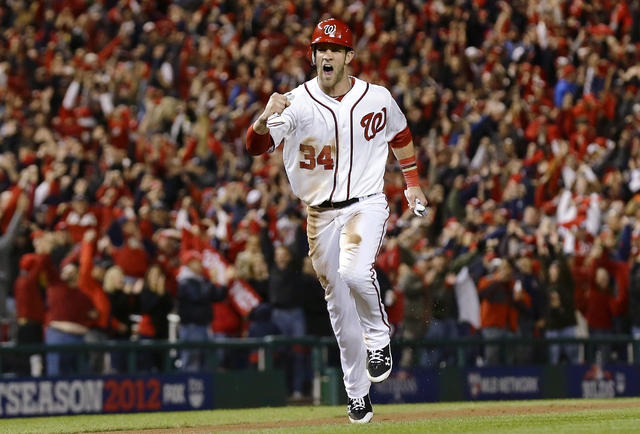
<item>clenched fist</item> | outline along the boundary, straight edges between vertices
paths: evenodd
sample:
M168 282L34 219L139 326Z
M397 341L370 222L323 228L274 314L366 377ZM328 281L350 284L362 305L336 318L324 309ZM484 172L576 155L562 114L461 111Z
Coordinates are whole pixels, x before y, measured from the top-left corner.
M254 123L253 130L259 134L266 134L268 131L267 122L270 117L274 114L280 115L291 103L285 95L277 93L272 93L263 112Z

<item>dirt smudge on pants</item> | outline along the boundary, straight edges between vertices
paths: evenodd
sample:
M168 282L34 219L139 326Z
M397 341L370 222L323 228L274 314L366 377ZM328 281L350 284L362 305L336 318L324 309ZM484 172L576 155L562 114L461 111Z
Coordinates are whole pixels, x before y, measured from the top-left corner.
M308 207L307 212L307 235L309 246L309 255L312 259L316 256L318 245L318 228L319 212L311 207Z
M362 236L358 233L359 223L362 215L361 213L357 213L350 218L345 225L344 230L346 237L346 242L344 247L346 251L351 252L356 252L362 240Z
M325 295L329 294L329 284L325 269L327 265L321 262L321 250L319 250L318 236L319 228L318 229L319 213L322 212L308 206L307 213L307 235L309 246L309 256L311 257L313 266L321 286L325 289ZM320 272L317 270L323 270Z

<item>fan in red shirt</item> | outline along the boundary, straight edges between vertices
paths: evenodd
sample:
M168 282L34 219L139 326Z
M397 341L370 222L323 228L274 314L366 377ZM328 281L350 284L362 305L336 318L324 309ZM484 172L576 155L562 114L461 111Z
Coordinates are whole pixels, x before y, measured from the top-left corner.
M134 215L130 214L120 219L120 224L114 223L110 229L109 233L112 244L111 253L115 264L121 268L127 277L144 278L146 272L148 267L148 258L142 240L141 234Z
M71 208L63 219L66 224L74 244L82 241L85 231L92 229L96 229L98 225L98 220L94 211L90 209L88 199L83 195L75 195L71 203Z
M157 252L155 262L161 266L165 280L164 286L167 292L173 296L177 294L177 277L181 263L179 258L180 244L180 232L170 229L157 231L154 238L157 248Z
M47 304L48 308L47 317L48 324L45 333L45 343L53 345L60 344L78 344L84 342L84 337L91 323L98 318L98 314L90 298L78 288L78 267L72 263L64 266L61 273L60 280L49 284L47 288ZM77 353L69 352L59 352L49 351L46 357L48 376L69 375L77 373Z
M106 336L111 330L117 333L125 333L127 330L127 326L111 316L111 304L109 298L102 287L101 282L94 277L94 263L93 259L95 248L96 231L92 230L85 231L81 248L78 287L90 298L98 313L97 319L93 325L99 331Z
M48 255L31 253L22 256L19 265L20 269L19 274L14 284L14 294L16 305L18 323L17 340L18 344L38 344L43 343L43 326L45 314L44 289L47 283L55 273ZM18 374L27 375L31 374L30 363L30 355L25 355L18 367Z
M478 283L478 290L481 303L481 330L483 338L502 338L510 336L517 330L518 323L519 309L531 306L531 297L522 289L514 288L513 272L511 264L506 260L496 258L499 263L495 272L491 275L482 277ZM500 348L494 345L486 345L485 350L485 362L489 365L499 364L500 359Z

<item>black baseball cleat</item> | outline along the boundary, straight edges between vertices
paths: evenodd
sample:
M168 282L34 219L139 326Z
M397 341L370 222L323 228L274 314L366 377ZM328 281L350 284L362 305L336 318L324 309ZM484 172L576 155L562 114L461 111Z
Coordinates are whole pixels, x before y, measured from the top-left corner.
M371 421L373 417L373 411L369 395L367 395L361 398L348 398L348 416L351 423L363 424Z
M392 369L392 358L389 344L383 348L376 350L367 350L367 373L368 377L371 382L381 382L388 378Z

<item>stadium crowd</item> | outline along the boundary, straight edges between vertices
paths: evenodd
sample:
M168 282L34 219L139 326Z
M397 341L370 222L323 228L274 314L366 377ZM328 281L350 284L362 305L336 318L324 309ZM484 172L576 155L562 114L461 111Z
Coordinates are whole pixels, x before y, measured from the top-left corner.
M306 54L313 25L331 15L348 23L357 37L353 75L389 87L406 115L418 151L419 171L431 205L430 218L419 219L407 211L401 170L389 160L385 191L392 211L377 273L386 288L384 299L396 335L404 338L474 336L574 336L640 333L640 30L639 1L542 0L501 2L479 0L437 1L289 1L9 0L0 6L0 308L4 338L26 343L169 338L168 313L180 315L179 338L199 341L210 336L331 335L321 287L306 259L305 208L290 192L279 151L253 159L244 150L245 131L273 91L285 92L314 75ZM489 345L477 356L484 363L578 360L577 346L552 346L548 355L525 348L500 361L501 353ZM415 354L405 350L400 364L446 365L453 355L443 348ZM47 374L71 373L74 360L66 354L47 355ZM296 348L290 356L296 375L291 390L301 392L302 356ZM180 355L183 369L201 368L203 355L193 351ZM96 360L96 369L123 370L123 354L113 353L107 369ZM600 357L626 357L603 345ZM152 357L144 361L148 370L157 365Z

